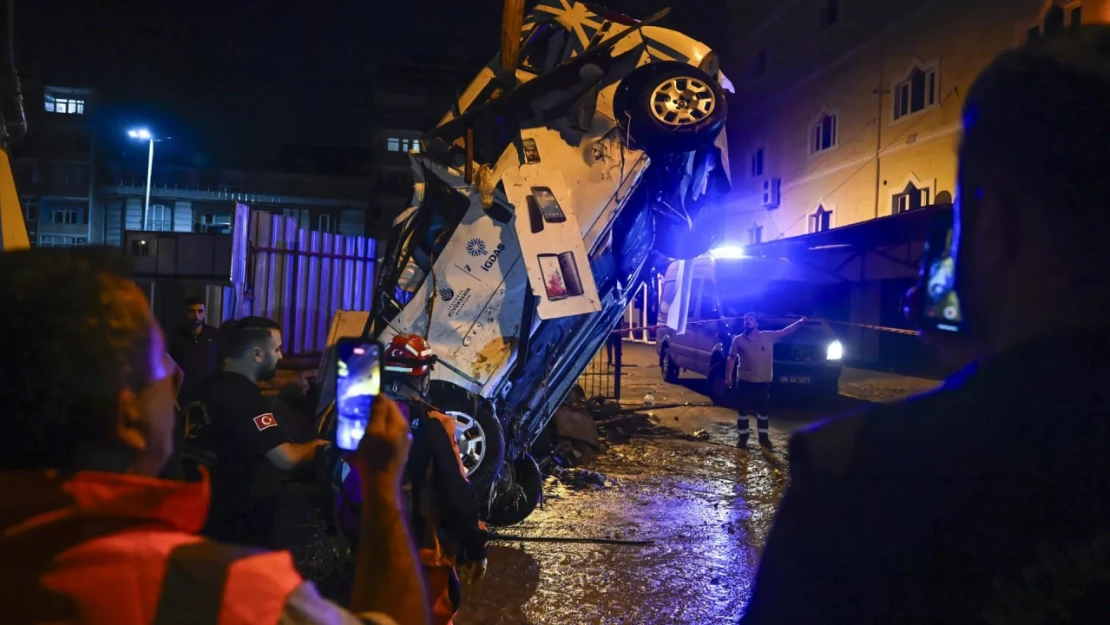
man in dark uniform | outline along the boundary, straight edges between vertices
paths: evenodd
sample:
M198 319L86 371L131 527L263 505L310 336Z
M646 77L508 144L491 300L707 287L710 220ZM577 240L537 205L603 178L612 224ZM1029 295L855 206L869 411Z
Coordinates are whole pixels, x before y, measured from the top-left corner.
M176 328L170 337L169 353L185 374L184 385L180 394L181 398L186 399L202 380L218 370L218 359L220 330L206 323L206 306L203 298L191 297L185 300L185 322Z
M790 445L791 483L775 521L744 622L749 624L838 623L1110 623L1110 258L1110 176L1106 172L1106 141L1110 128L1110 25L1083 25L1061 35L1002 54L976 79L964 97L964 134L959 153L956 247L956 285L978 361L946 381L939 391L830 422L795 436Z
M226 338L222 371L205 379L197 389L193 402L188 408L188 445L203 457L202 463L211 466L212 504L204 534L218 540L268 547L273 537L275 510L283 473L312 461L318 447L329 444L321 439L299 444L290 441L257 386L258 382L273 379L281 355L282 339L280 331L273 322L262 324L256 318L238 321Z

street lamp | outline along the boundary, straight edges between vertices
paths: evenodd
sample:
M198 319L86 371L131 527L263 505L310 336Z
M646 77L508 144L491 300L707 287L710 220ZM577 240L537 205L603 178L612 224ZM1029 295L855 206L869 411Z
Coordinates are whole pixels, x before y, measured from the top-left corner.
M148 224L149 207L151 188L151 179L155 139L148 129L133 129L128 131L128 136L133 139L144 140L149 142L148 164L143 215L142 224L142 231L147 230Z

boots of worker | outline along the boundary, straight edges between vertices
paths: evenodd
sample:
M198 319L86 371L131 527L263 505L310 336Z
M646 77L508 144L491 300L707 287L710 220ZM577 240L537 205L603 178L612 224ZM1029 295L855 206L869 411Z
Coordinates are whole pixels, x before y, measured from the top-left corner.
M740 416L737 420L737 430L738 432L737 447L746 449L749 437L749 417L745 416Z
M757 415L757 425L759 442L761 446L767 449L773 449L773 445L769 436L769 417L764 415Z

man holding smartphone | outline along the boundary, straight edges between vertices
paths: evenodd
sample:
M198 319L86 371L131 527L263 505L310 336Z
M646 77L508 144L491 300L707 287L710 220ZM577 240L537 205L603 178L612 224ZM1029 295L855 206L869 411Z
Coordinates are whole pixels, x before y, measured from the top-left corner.
M938 316L918 299L916 313L924 333L944 337L944 350L976 359L931 393L863 410L800 432L790 442L791 482L774 522L744 622L749 625L800 623L1110 623L1110 317L1110 178L1105 169L1110 130L1110 24L1090 24L1085 3L1083 22L1002 53L962 93L963 135L959 149L953 249L959 310ZM981 30L984 41L1012 37L1008 22L978 21L955 27ZM935 260L944 250L928 250Z
M429 621L420 573L402 509L401 481L409 447L409 426L394 402L378 401L364 443L351 460L364 478L356 587L346 610L326 600L296 571L289 553L264 551L208 540L196 534L208 511L209 485L155 478L173 451L174 400L181 381L165 348L166 341L141 290L132 281L117 249L58 248L0 253L0 328L0 402L4 407L4 435L0 437L0 563L0 593L5 623L106 623L132 625L169 622L210 623L275 623L305 625L421 625Z
M215 539L260 546L273 546L276 513L283 474L311 461L319 447L329 443L319 439L304 443L293 443L286 434L258 388L258 382L273 379L281 357L282 337L278 325L269 319L249 317L235 322L227 336L223 352L222 371L207 378L197 388L194 400L187 411L190 443L210 459L213 497L205 534Z

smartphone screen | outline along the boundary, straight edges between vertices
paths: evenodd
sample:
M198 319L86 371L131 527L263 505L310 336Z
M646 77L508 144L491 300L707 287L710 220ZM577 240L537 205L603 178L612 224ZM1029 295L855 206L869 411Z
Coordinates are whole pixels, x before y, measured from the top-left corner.
M922 326L948 332L960 332L964 324L964 318L956 288L956 260L953 249L954 225L952 213L945 213L936 218L930 229L923 260L923 273L925 289Z
M541 274L545 284L546 293L549 301L556 301L568 297L568 292L561 264L558 255L552 254L544 254L538 256L538 260Z
M377 343L358 339L342 339L337 346L336 407L336 446L342 450L351 451L356 450L364 435L369 422L373 401L380 391L381 381L381 348Z
M552 191L546 187L531 187L532 195L539 206L542 215L545 221L549 223L562 223L566 222L566 217Z

